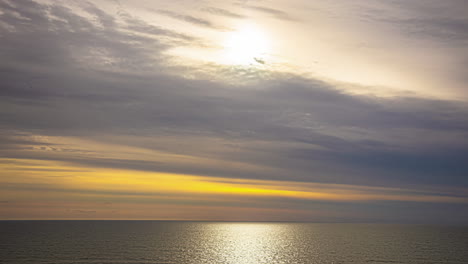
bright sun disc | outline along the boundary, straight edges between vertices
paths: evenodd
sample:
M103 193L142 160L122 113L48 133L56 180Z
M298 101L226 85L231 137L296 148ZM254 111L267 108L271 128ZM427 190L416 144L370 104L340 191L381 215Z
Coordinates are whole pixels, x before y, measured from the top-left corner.
M239 64L244 65L254 63L262 63L270 49L270 42L263 32L259 30L253 25L247 25L233 32L230 33L225 40L224 47L225 62L229 64Z

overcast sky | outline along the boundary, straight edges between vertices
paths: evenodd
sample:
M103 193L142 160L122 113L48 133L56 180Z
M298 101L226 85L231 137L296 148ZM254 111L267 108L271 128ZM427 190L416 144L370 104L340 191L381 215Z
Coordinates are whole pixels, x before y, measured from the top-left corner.
M162 0L118 0L66 1L0 0L0 219L145 219L345 222L468 223L468 7L466 1L404 0L315 1L303 0L214 1Z

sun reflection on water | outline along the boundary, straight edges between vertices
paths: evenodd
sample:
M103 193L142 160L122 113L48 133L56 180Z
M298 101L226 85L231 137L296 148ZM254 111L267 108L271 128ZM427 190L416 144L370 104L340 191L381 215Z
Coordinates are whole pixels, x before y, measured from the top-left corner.
M217 237L216 239L219 243L215 256L217 263L241 264L264 263L281 263L282 253L289 244L285 239L287 240L287 225L248 223L227 223L218 225L212 227L217 229Z

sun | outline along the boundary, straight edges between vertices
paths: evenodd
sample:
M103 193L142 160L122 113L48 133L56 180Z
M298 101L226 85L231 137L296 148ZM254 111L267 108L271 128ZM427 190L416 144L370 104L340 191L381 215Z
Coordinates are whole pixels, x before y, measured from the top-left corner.
M270 41L264 32L254 25L250 24L248 25L243 25L236 30L228 33L223 44L224 52L224 57L223 61L228 64L241 65L246 65L256 63L264 64L267 56L271 48L271 43Z

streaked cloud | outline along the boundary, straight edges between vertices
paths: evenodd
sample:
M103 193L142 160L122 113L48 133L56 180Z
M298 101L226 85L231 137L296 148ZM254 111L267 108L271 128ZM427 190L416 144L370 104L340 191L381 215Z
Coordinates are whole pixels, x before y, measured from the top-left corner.
M294 18L286 12L281 10L276 9L269 7L262 6L256 5L252 5L248 3L239 3L238 5L243 8L252 10L266 14L281 20L293 21L297 20Z
M207 7L202 10L211 14L223 16L231 18L235 18L239 19L246 18L245 16L225 9L214 7Z
M169 10L156 10L155 12L172 18L194 24L194 25L211 28L214 29L219 29L219 27L215 26L212 22L208 21L208 20L195 17L189 15L185 15L176 13Z

